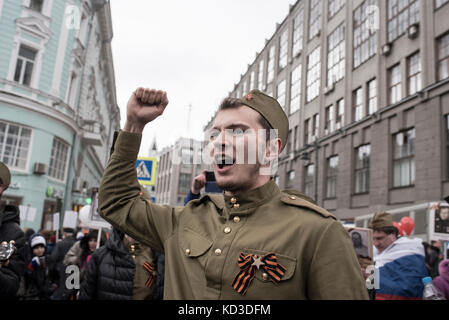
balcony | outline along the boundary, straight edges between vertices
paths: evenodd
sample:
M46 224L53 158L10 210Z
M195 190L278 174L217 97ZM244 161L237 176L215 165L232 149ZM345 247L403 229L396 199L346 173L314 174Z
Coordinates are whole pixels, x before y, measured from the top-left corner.
M103 130L102 125L98 122L94 120L83 120L82 122L82 126L81 126L83 130L82 137L85 143L96 146L100 146L103 144L102 131Z

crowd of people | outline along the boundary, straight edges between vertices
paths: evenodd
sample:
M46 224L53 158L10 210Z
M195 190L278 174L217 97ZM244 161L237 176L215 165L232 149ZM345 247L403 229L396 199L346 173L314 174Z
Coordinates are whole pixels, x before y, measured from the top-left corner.
M59 240L55 231L43 230L36 231L30 228L21 229L20 224L20 213L18 207L6 204L0 211L0 241L14 244L15 249L12 255L0 259L0 299L39 300L95 300L99 299L142 300L162 300L164 267L163 262L164 256L115 229L104 230L98 235L98 230L63 228ZM0 161L0 197L10 184L10 173L7 167ZM68 278L74 274L68 271L70 266L75 266L79 277L72 282Z

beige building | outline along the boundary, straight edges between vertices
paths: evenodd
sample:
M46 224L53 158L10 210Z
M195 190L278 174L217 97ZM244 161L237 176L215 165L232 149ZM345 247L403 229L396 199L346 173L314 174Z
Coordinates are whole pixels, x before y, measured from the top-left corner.
M253 88L257 88L277 98L289 116L289 141L282 154L279 169L275 178L281 189L297 189L310 196L340 219L349 221L382 209L396 210L442 199L449 195L449 18L449 0L353 0L300 0L291 6L288 16L278 25L275 32L235 86L229 96L240 97ZM426 210L414 214L417 234L424 232L426 227ZM204 129L210 128L212 121Z
M194 177L201 172L202 161L201 156L202 143L196 140L187 138L179 138L174 145L162 149L158 156L159 158L157 170L156 193L156 203L161 204L168 204L174 206L183 206L185 198L189 192L191 183Z

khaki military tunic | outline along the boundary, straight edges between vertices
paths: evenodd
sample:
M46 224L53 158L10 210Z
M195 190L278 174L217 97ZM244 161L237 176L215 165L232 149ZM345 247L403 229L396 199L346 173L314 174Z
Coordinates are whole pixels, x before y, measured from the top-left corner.
M135 168L142 135L125 132L120 132L112 155L101 182L99 197L99 210L102 217L113 225L132 237L165 254L166 265L164 299L368 299L365 283L349 236L340 223L328 212L297 195L280 191L272 179L261 187L238 196L206 195L199 199L191 201L184 207L175 207L150 203L141 196ZM272 281L264 267L259 265L244 294L238 292L232 285L235 278L242 270L239 265L239 256L263 257L272 254L285 271L278 281Z

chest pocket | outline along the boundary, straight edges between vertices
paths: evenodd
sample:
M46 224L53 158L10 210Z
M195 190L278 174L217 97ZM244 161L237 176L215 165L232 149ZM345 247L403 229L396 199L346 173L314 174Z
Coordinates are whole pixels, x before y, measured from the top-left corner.
M208 239L194 231L189 228L184 228L180 235L180 246L185 256L192 258L197 258L201 256L209 250L213 243L212 241Z
M251 254L256 254L261 258L270 253L274 253L276 257L276 262L283 266L285 269L284 275L280 278L280 284L290 279L294 275L297 263L296 258L285 255L279 254L272 251L265 251L245 248L243 251L244 255ZM257 271L256 269L255 278L262 282L267 282L272 283L265 270L262 265Z

